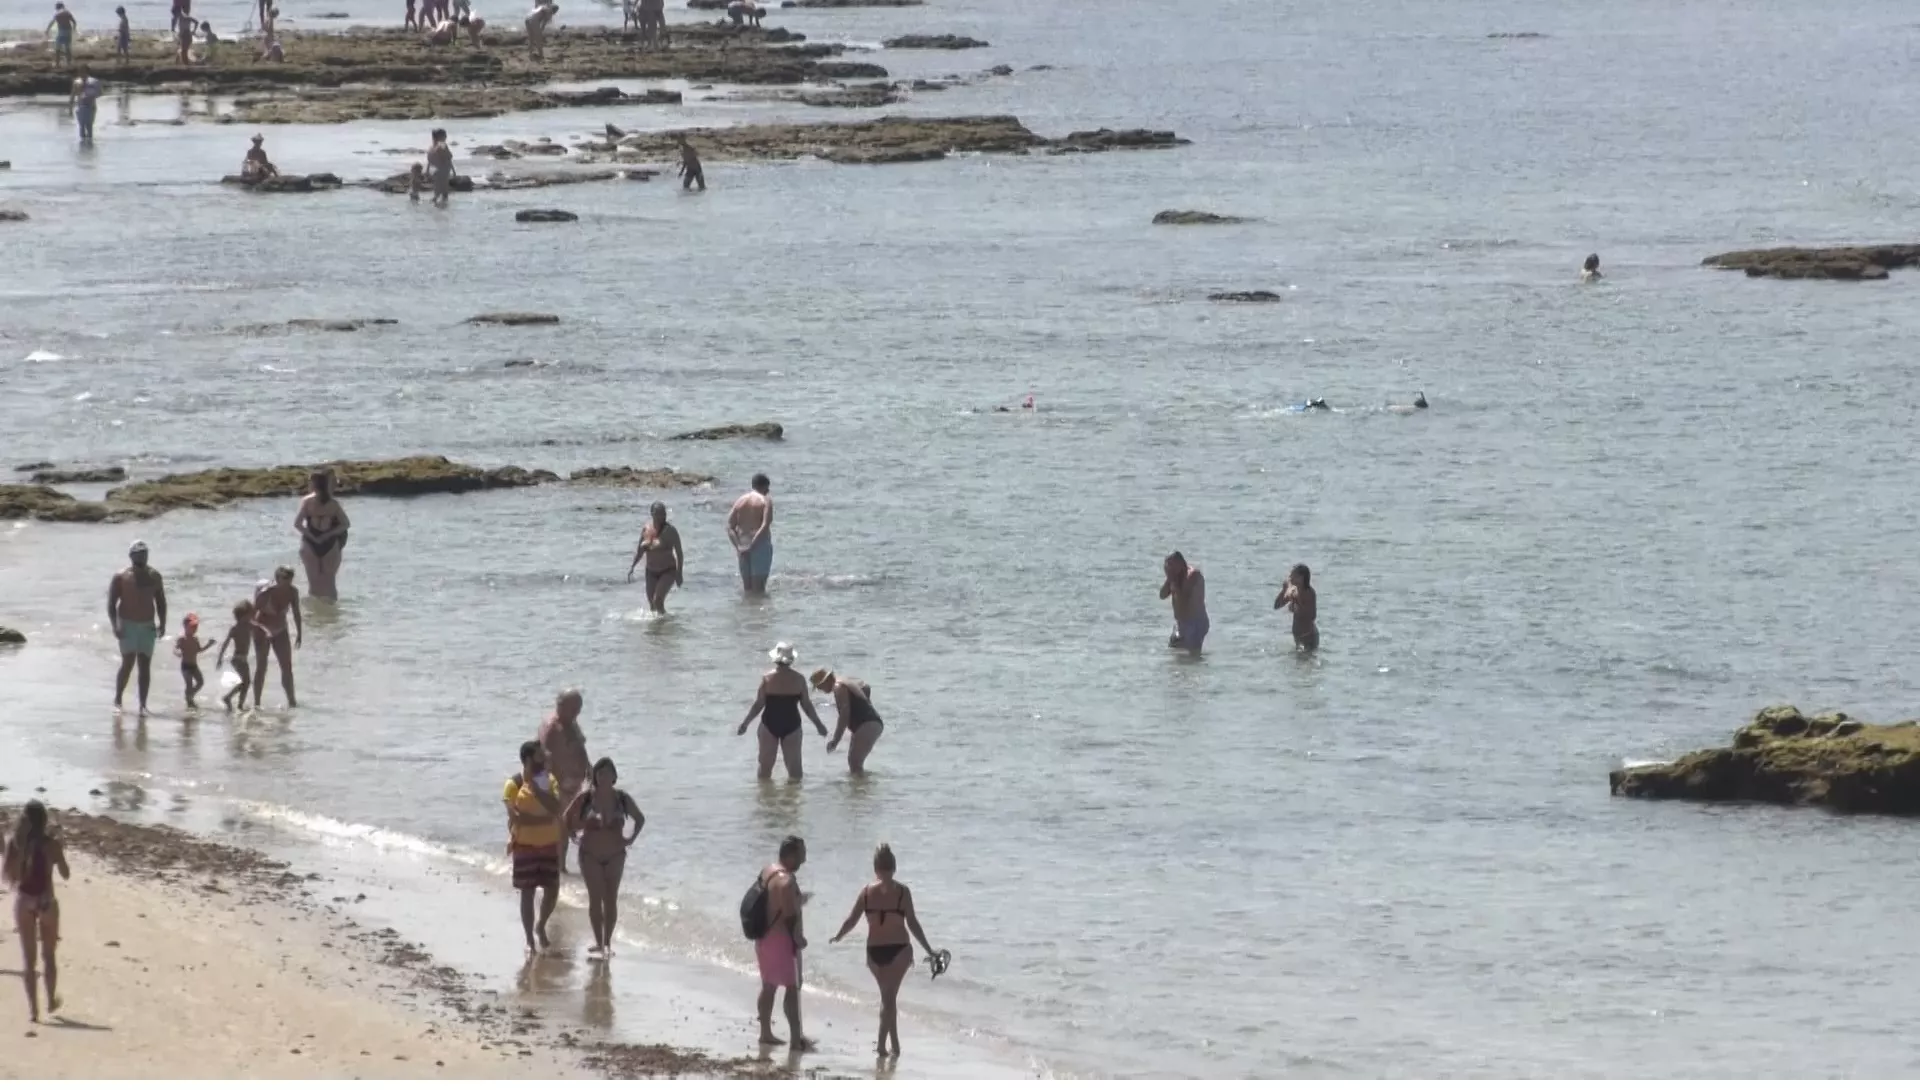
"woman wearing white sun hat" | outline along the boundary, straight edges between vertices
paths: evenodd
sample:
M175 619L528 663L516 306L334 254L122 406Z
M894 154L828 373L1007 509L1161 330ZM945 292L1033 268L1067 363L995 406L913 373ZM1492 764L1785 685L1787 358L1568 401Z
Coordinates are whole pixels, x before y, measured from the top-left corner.
M807 678L792 668L796 655L791 643L782 641L768 654L775 666L764 674L753 703L736 732L743 736L756 717L761 717L758 776L763 780L771 779L776 754L782 755L790 780L802 779L802 711L824 738L829 733L811 703Z

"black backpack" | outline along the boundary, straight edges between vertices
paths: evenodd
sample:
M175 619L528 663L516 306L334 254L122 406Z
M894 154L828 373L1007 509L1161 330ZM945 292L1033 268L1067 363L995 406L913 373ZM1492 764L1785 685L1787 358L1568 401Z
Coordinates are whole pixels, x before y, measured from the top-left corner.
M769 893L764 877L758 877L743 897L740 907L740 919L743 932L747 939L757 941L766 936L768 929Z

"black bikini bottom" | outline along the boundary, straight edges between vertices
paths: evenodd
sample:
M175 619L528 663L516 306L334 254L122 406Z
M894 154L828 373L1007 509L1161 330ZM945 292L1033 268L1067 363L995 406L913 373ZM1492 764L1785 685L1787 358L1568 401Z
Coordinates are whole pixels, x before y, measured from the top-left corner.
M323 540L318 540L309 536L304 538L305 543L317 559L323 557L332 551L335 546L339 543L340 539L336 537Z
M892 944L888 945L870 945L866 948L869 964L884 966L893 964L902 953L908 954L910 962L911 944Z
M783 739L801 729L802 724L797 718L794 722L786 724L775 724L769 721L762 720L771 735L777 740Z

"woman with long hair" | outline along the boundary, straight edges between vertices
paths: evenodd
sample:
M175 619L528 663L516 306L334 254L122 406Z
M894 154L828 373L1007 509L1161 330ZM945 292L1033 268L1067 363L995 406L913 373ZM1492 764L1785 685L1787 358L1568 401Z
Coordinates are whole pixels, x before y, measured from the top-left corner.
M42 803L34 799L26 803L4 855L4 877L16 894L14 915L23 953L23 976L33 1022L38 1022L40 1013L37 990L38 962L43 962L48 1012L58 1011L56 948L59 936L59 908L54 889L53 875L56 870L62 880L70 880L70 870L59 838L48 829L48 812Z
M837 943L865 917L868 927L866 953L868 967L880 988L881 1008L877 1054L887 1056L891 1042L891 1056L898 1057L901 1052L897 1024L897 997L903 981L913 965L912 944L916 940L939 970L942 957L934 952L917 917L909 888L895 880L897 863L890 845L882 842L875 851L872 864L876 880L864 887L838 934L830 941Z
M638 839L646 817L628 793L617 788L618 772L612 759L603 756L593 765L590 783L571 801L565 815L567 830L579 843L578 866L588 894L590 922L594 936L594 945L589 951L589 958L612 956L611 944L617 920L617 900L628 849ZM634 822L631 835L624 834L627 820Z

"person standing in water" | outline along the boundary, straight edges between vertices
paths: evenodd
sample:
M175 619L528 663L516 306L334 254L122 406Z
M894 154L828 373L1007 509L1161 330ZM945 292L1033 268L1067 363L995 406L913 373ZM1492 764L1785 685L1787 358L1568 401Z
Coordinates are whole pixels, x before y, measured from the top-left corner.
M1311 574L1306 564L1296 564L1291 570L1287 582L1275 600L1274 610L1289 607L1293 615L1292 634L1298 650L1308 652L1316 651L1320 640L1317 625L1317 595L1310 582Z
M279 667L280 678L289 710L297 707L292 660L293 650L302 645L304 625L300 607L300 597L291 567L281 566L275 570L273 581L258 584L254 595L255 649L253 700L256 710L261 707L270 654ZM290 641L287 623L290 614L293 624L293 633Z
M773 1035L771 1020L776 995L783 988L786 992L783 1008L788 1024L792 1049L797 1052L811 1051L815 1044L803 1035L800 994L802 983L802 953L806 946L802 915L806 898L797 884L797 871L807 860L805 841L794 835L782 840L776 862L764 868L759 879L765 891L766 931L754 942L761 987L757 1005L761 1045L778 1045L787 1043Z
M116 574L110 583L107 605L110 626L119 643L122 659L116 682L114 708L120 709L129 676L138 668L137 687L139 714L146 715L150 685L151 658L159 634L165 627L166 603L163 579L158 571L148 566L148 546L142 541L135 541L129 549L130 566Z
M446 129L436 128L431 131L431 143L427 155L427 168L432 187L431 203L438 208L448 206L454 172L453 156L447 141Z
M248 653L254 642L254 606L250 600L242 600L233 607L233 625L217 651L215 667L217 672L230 647L232 651L232 666L239 680L222 696L223 704L229 712L234 710L233 700L238 696L240 712L247 709L247 696L252 680L252 674L248 661Z
M645 588L649 609L656 613L664 613L667 594L672 588L684 585L684 557L679 531L669 523L666 504L656 501L651 506L649 523L643 528L627 578L630 583L635 569L645 559Z
M839 943L864 917L867 924L866 964L880 989L881 1005L877 1055L888 1056L898 1057L901 1053L897 1020L897 999L902 983L913 965L912 942L916 940L932 962L938 959L915 913L911 891L895 879L897 863L890 845L882 842L872 855L875 880L864 887L832 943Z
M212 641L202 641L198 635L199 620L196 614L188 613L183 620L183 634L176 639L175 652L180 661L180 667L185 688L185 703L188 708L196 708L195 696L205 687L204 676L198 664L198 658L201 653L216 646Z
M699 157L683 133L676 136L678 147L683 161L678 172L683 179L683 190L691 190L697 186L700 193L706 190L703 168Z
M513 888L520 893L520 913L529 956L550 945L545 928L557 904L563 838L561 822L564 806L554 794L551 774L546 770L542 744L532 739L520 747L521 770L506 781L502 795L507 817ZM534 902L536 891L542 894L537 919Z
M1169 647L1182 648L1196 655L1200 652L1210 626L1206 608L1204 576L1199 569L1188 564L1181 552L1170 553L1164 562L1165 579L1159 595L1162 600L1172 599L1174 630L1169 639Z
M627 853L644 828L645 815L627 792L617 789L617 770L612 759L604 757L594 763L591 783L572 799L565 816L565 826L571 838L577 838L579 869L588 894L589 918L595 941L588 958L610 957L617 919L618 899ZM625 835L625 825L630 818L633 823L632 835Z
M858 679L837 676L830 667L814 671L809 680L815 689L830 694L835 702L838 715L836 728L826 748L829 753L834 752L845 735L852 733L852 742L847 755L850 772L856 775L864 774L865 760L884 731L884 723L871 702L871 687Z
M776 756L783 756L790 782L801 780L803 764L802 713L814 724L822 738L829 734L808 697L808 679L791 668L796 656L792 644L782 641L768 654L775 666L764 674L753 703L737 730L737 735L744 735L756 717L760 717L758 779L771 780Z
M556 794L563 806L572 801L586 785L592 763L578 719L583 707L583 697L578 689L568 688L557 695L553 711L543 718L537 736L543 751L543 765L554 777ZM560 844L559 865L562 874L566 871L566 844Z
M80 142L91 143L94 135L94 125L97 114L98 100L102 92L102 86L99 80L92 76L88 67L82 65L72 87L71 102L74 106Z
M738 554L739 568L744 590L750 595L765 594L773 559L773 545L771 534L773 507L770 498L770 479L763 473L756 473L752 479L750 490L735 502L728 515L728 535Z
M48 1013L57 1012L62 1004L57 993L58 974L55 951L59 938L59 907L54 888L54 873L66 882L72 878L60 839L50 830L46 806L37 799L26 801L12 838L7 844L0 870L16 895L14 917L23 955L23 978L33 1023L39 1022L40 1010L36 988L43 963Z
M308 579L308 593L310 597L333 600L338 598L336 580L351 523L334 494L331 473L321 469L310 475L311 492L302 499L293 526L302 538L300 554Z

